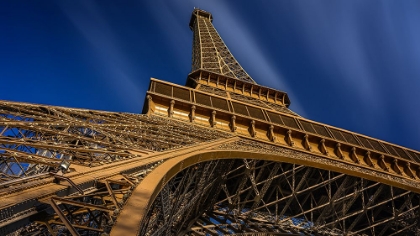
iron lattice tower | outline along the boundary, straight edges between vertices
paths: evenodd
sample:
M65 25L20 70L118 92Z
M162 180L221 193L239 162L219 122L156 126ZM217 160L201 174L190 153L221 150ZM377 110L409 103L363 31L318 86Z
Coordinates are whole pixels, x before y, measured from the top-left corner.
M258 85L243 69L233 57L212 25L212 14L195 8L189 24L194 36L192 72L188 75L186 87L151 78L142 114L119 113L0 101L0 235L220 235L224 234L241 235L413 235L419 235L420 215L420 152L304 118L289 110L290 100L285 92Z

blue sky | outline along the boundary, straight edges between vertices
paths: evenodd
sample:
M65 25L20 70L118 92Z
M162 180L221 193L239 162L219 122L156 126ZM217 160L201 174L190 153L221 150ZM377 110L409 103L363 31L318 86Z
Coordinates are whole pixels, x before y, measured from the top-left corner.
M420 150L419 102L420 78L420 1L365 1L361 0L347 1L334 0L326 1L273 0L269 1L174 0L134 1L18 1L6 0L0 2L0 72L1 88L0 99L62 106L137 113L141 111L150 76L183 85L191 67L192 34L188 26L191 13L195 6L211 12L214 17L214 25L233 54L242 66L257 83L288 92L292 102L291 109L305 117L415 149Z

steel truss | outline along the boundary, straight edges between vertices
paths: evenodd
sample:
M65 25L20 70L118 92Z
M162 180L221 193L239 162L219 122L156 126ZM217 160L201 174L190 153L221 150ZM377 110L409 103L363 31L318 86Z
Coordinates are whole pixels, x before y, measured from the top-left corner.
M109 233L121 209L135 187L142 180L146 173L152 170L156 165L151 166L146 166L141 170L135 173L128 175L124 174L96 182L94 186L88 189L80 189L76 193L63 197L56 196L39 200L42 204L38 206L41 213L34 216L33 222L23 227L10 235L96 235Z
M66 108L1 101L0 106L0 196L2 203L0 207L0 234L48 234L59 234L66 233L85 235L92 235L109 232L114 220L123 204L136 184L163 159L150 157L154 155L216 139L230 136L229 134L163 118L143 115ZM126 163L131 161L141 163L133 166L128 165L123 171L115 171L115 163ZM71 164L69 170L62 170L63 160ZM41 189L47 186L51 186L48 194ZM98 174L91 177L85 174L90 172ZM19 194L30 189L27 195ZM75 178L80 180L74 182Z
M215 161L197 165L179 174L175 177L166 185L165 185L147 216L147 220L144 220L139 235L176 235L181 234L182 230L191 226L192 222L199 216L203 214L208 204L212 204L216 202L216 197L221 188L220 184L226 177L224 175L233 163L233 161Z
M196 9L193 14L190 24L190 28L194 31L193 48L192 71L200 69L209 71L255 84L255 81L250 77L233 56L212 24L212 17L210 13Z
M24 178L33 177L50 172L59 167L62 160L68 160L75 164L90 167L98 166L151 153L182 147L227 135L220 134L214 131L200 128L157 117L150 117L143 115L86 110L8 102L0 102L0 183Z
M140 235L211 235L251 233L265 232L270 233L285 233L315 235L420 235L418 228L420 207L419 195L408 191L376 182L331 171L287 163L246 159L238 160L212 161L196 165L181 172L167 184L159 194L142 227Z
M189 74L186 87L152 79L146 98L144 115L99 111L0 101L0 235L125 235L118 232L142 235L278 235L420 235L420 212L419 183L420 177L419 152L302 118L287 108L291 103L286 93L256 84L234 58L213 26L211 14L195 8L190 23L193 34L193 71Z

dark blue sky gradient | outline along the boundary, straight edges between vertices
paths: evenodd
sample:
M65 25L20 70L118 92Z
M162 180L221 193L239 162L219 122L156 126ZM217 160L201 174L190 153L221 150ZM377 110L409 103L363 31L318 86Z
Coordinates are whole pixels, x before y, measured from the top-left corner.
M305 117L318 121L419 150L420 146L419 104L420 76L420 1L367 1L363 0L345 1L302 1L296 0L248 1L196 0L112 1L0 1L0 74L1 86L0 99L62 106L137 113L141 111L150 76L183 85L191 67L192 34L188 26L190 15L195 6L211 12L214 17L214 25L235 57L257 83L288 92L292 102L291 109Z

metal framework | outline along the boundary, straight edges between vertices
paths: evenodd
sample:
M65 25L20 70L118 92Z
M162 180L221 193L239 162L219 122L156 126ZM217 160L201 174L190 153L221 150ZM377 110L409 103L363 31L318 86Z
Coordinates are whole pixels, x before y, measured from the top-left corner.
M212 23L213 19L211 14L202 10L197 9L193 11L190 22L190 29L194 32L193 37L193 45L192 72L201 69L227 76L255 84L255 82L240 65L233 56L217 32Z
M397 235L403 232L409 235L418 235L416 216L419 210L419 200L417 194L375 182L334 172L299 165L266 161L244 159L239 161L223 162L215 161L195 166L186 170L181 175L167 184L171 185L182 184L169 194L165 187L156 200L155 208L149 213L158 218L163 210L161 197L166 193L169 198L180 195L175 192L188 186L199 169L205 173L213 173L211 167L218 165L234 167L222 175L222 183L218 180L211 191L209 185L201 190L199 181L195 186L200 189L194 189L197 199L201 196L213 196L206 200L214 205L206 209L201 205L192 206L196 199L190 199L189 204L184 203L186 207L178 207L173 216L185 215L184 222L175 221L169 223L175 227L174 233L177 235L187 228L190 235L202 235L239 234L244 232L291 233L300 233L316 235L342 235L346 233L353 235L363 234L372 235ZM158 231L149 225L143 235L158 235ZM168 229L164 225L159 225L158 229ZM195 216L200 215L198 219L192 217L188 219L189 215ZM191 178L186 184L180 181ZM185 198L191 196L186 193ZM190 227L191 221L195 222Z
M420 152L303 118L289 109L290 101L286 93L256 84L235 60L212 25L212 14L195 8L189 25L193 32L193 68L187 79L186 87L155 79L151 80L142 114L119 113L0 101L0 235L242 235L420 235Z

